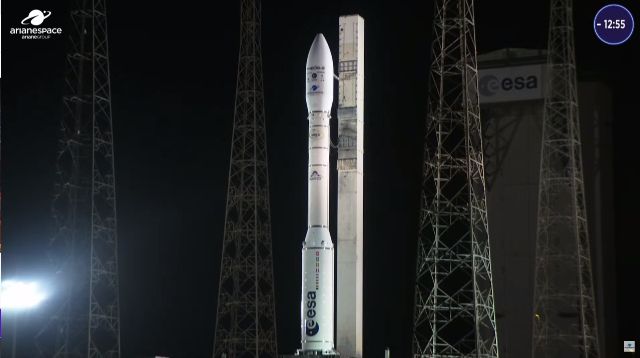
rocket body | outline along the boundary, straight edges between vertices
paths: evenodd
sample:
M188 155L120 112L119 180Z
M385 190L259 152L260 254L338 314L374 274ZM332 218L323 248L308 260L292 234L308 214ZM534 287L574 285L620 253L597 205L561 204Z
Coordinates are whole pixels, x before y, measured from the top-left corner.
M333 63L329 47L323 35L319 33L315 38L308 55L306 66L306 101L308 110L309 130L308 193L308 228L302 249L302 269L301 336L301 349L299 353L323 354L330 355L335 354L334 345L334 251L329 229L329 184L330 116L333 99Z

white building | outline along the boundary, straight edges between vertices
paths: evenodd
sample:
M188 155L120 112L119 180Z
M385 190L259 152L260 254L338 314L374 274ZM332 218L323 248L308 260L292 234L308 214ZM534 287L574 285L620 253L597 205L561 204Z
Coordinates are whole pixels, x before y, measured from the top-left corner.
M538 181L540 161L541 128L543 109L545 51L540 50L504 49L478 56L480 97L483 126L486 176L488 188L488 199L493 274L500 353L501 358L531 357L531 345L534 261L537 218ZM612 142L611 125L612 121L611 92L603 83L582 78L578 84L584 172L595 290L597 303L600 345L603 357L616 356L615 349L619 347L615 305L615 282L612 162Z

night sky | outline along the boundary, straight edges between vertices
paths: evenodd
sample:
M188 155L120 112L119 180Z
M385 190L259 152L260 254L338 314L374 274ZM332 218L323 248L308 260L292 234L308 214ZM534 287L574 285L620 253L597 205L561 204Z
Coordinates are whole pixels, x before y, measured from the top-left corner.
M157 354L175 357L209 357L212 351L229 158L238 47L239 7L236 1L216 2L181 1L168 6L160 1L112 1L108 4L112 97L115 145L121 298L121 329L123 358ZM381 356L385 346L391 347L396 358L409 355L423 136L432 27L432 2L368 1L266 1L263 5L263 61L268 144L279 352L292 354L299 345L300 249L306 228L307 126L303 71L309 46L317 32L324 33L337 60L338 15L360 13L365 19L366 36L365 125L365 356ZM50 208L53 193L58 130L63 108L66 36L48 40L21 40L8 35L8 26L16 26L33 8L53 11L48 26L60 26L69 33L67 9L57 1L4 1L2 37L2 148L3 278L47 278L47 241L54 231ZM605 81L614 94L614 162L616 225L617 272L619 339L640 339L637 287L640 264L638 225L640 194L638 188L637 101L639 29L625 46L612 47L599 43L592 30L593 16L605 1L575 0L576 47L579 76ZM505 47L546 48L548 1L484 1L476 2L478 52L482 53ZM18 352L27 352L42 314L36 310L21 320ZM621 0L637 17L640 12L638 1ZM335 238L335 210L331 230Z

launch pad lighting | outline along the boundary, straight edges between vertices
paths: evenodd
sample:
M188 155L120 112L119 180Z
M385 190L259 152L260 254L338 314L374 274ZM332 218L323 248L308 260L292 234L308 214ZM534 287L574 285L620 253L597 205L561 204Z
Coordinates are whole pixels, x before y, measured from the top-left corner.
M33 308L38 306L47 296L41 291L37 282L26 282L10 280L2 281L0 301L0 308L8 310L20 310Z

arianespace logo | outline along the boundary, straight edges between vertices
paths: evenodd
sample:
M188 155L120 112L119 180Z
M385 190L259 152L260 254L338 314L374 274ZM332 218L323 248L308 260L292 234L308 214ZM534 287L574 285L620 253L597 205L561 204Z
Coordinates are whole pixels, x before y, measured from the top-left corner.
M62 34L62 29L58 27L40 27L46 19L50 17L52 13L51 11L34 9L30 11L28 15L20 21L20 25L24 25L27 27L14 27L10 28L10 35L20 35L22 39L48 39L53 36Z
M26 25L30 24L36 26L38 26L42 24L46 18L47 18L51 15L51 11L42 11L35 9L30 12L28 16L24 18L21 22L22 25Z

